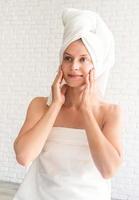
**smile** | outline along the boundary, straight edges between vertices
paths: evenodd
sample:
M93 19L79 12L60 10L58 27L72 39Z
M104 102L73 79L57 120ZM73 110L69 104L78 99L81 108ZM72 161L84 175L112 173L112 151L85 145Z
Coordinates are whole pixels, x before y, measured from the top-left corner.
M83 75L68 75L69 78L74 79L79 79L83 77Z

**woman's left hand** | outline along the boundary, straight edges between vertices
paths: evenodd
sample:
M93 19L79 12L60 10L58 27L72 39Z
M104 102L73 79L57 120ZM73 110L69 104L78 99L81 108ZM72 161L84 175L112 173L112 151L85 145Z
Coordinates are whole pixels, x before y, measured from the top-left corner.
M93 69L91 69L89 73L87 75L85 79L85 88L82 95L82 99L80 105L80 109L79 107L80 111L88 110L91 110L92 104L93 99L92 99L94 87L93 73Z

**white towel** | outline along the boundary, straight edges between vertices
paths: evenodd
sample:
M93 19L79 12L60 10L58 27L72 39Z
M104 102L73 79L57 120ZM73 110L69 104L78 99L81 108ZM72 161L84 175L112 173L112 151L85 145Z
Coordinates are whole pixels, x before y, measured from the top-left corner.
M65 8L63 11L62 16L62 20L64 27L64 31L62 43L59 54L60 58L60 64L62 64L63 55L64 51L68 46L70 43L80 38L82 38L82 40L88 51L92 59L95 69L95 76L97 80L97 82L100 88L102 95L104 95L108 78L110 68L114 65L115 59L115 49L114 38L112 33L109 29L106 24L99 15L99 14L93 11L89 10L81 10L73 8Z

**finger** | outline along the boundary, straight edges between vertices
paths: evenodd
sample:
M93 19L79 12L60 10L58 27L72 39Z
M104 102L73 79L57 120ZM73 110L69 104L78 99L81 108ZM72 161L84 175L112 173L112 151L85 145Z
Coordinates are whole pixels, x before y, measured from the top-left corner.
M57 75L59 76L61 73L62 71L63 70L59 68L58 71Z
M90 84L92 87L93 81L93 69L91 69L90 72L89 81L90 79Z
M61 89L62 94L65 94L68 88L68 85L66 84L64 84Z
M63 72L64 71L60 70L58 76L58 82L61 83L63 78Z
M95 69L93 66L93 82L96 78Z
M61 68L59 66L58 68L55 72L56 77L59 73Z
M89 82L89 73L88 73L85 79L86 85L86 87L89 87L90 83Z
M86 82L88 86L89 84L89 80L90 72L89 72L86 77Z
M61 82L63 78L63 73L61 69L60 68L54 80L54 84L58 82L58 83L62 83Z

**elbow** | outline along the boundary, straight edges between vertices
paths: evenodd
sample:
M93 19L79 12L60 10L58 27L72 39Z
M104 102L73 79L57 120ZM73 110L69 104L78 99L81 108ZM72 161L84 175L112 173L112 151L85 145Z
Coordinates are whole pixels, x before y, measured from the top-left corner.
M102 175L104 179L110 179L114 177L117 173L117 170L113 171L115 172L103 173Z
M105 179L111 179L114 175L111 173L106 173L108 174L104 173L106 174L102 174L102 177Z
M16 157L16 161L21 165L25 167L27 167L30 163L28 159L28 156L21 155L21 152L19 152L17 138L14 142L13 146Z
M31 161L30 161L26 158L20 156L16 156L16 160L18 163L24 167L28 167L30 165Z
M118 164L114 167L113 167L109 170L105 170L105 173L104 171L101 173L103 178L106 179L110 179L116 175L123 162L121 159Z
M16 157L16 161L21 165L25 167L28 167L29 166L31 162L28 157L29 156L21 155L22 154L18 152L20 151L17 150L16 142L14 142L14 150Z
M116 170L112 170L114 171L104 172L106 173L101 173L103 178L106 179L110 179L115 176L116 172Z

